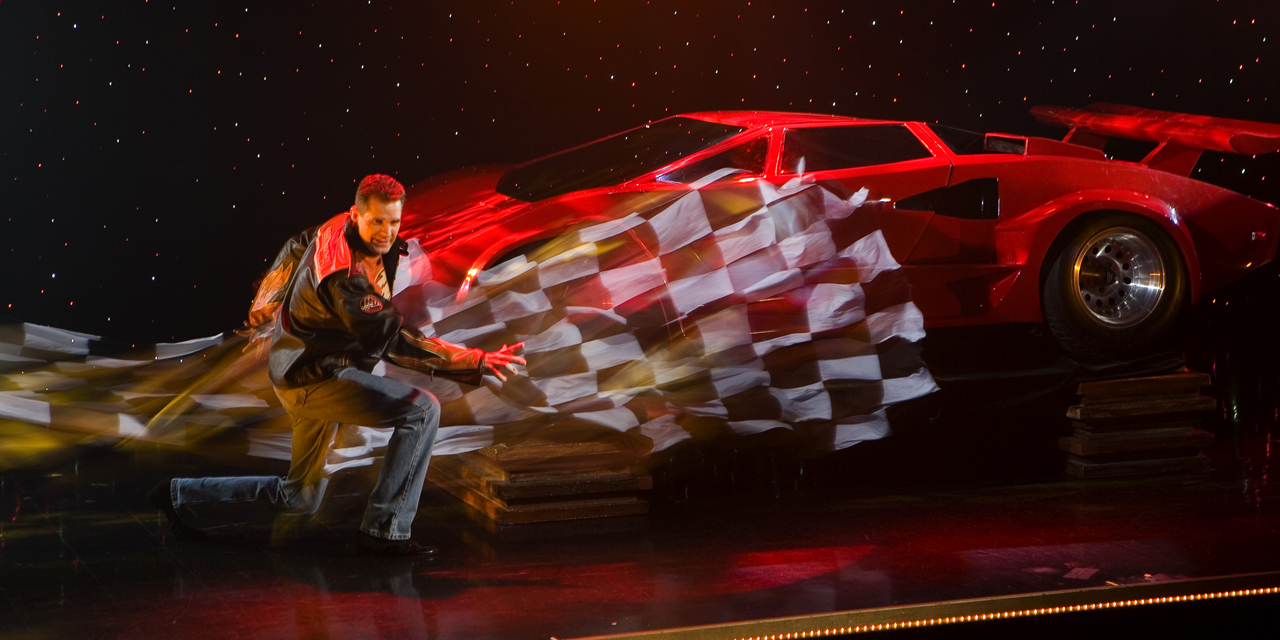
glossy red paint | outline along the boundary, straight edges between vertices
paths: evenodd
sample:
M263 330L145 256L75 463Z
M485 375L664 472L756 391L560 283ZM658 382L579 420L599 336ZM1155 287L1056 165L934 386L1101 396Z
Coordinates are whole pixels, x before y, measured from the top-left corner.
M983 151L956 153L926 123L873 120L803 113L721 111L687 114L683 117L747 128L742 133L622 184L571 193L532 203L497 194L496 186L509 165L473 167L440 175L410 188L401 235L418 238L431 259L438 281L459 288L498 258L534 240L556 236L573 225L651 207L686 192L689 186L660 182L657 177L763 136L770 141L765 173L709 185L714 189L755 189L757 179L780 185L795 178L782 164L784 133L801 128L885 124L904 125L922 144L931 156L883 165L805 173L804 180L836 182L848 190L869 189L865 212L874 216L892 252L912 284L912 298L930 326L1041 321L1041 273L1058 239L1082 218L1103 211L1124 212L1156 221L1180 247L1189 277L1190 301L1273 260L1280 231L1280 213L1272 205L1186 177L1201 149L1263 151L1280 146L1280 126L1098 104L1093 111L1036 108L1037 118L1074 127L1064 140L986 133ZM934 189L992 177L998 181L999 214L997 219L971 219L897 207L905 198ZM1161 143L1142 163L1106 159L1100 148L1109 134ZM989 151L993 142L1004 151Z

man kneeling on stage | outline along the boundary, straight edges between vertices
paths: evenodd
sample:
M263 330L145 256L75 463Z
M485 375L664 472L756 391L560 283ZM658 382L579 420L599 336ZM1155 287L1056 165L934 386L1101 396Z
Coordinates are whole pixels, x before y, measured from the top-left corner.
M526 360L515 354L521 343L488 353L425 337L414 327L402 326L402 318L390 300L396 266L406 244L398 235L405 192L403 186L388 175L369 175L360 182L353 208L287 242L261 285L250 318L251 329L262 325L278 314L269 352L269 375L278 396L293 420L291 465L285 477L178 478L160 484L148 494L153 505L165 513L177 538L202 538L203 532L180 519L178 510L186 505L262 501L291 516L311 515L318 509L325 487L324 466L339 424L394 428L378 480L368 500L358 535L361 552L384 557L433 555L436 549L409 540L438 426L441 407L430 393L371 372L380 359L478 386L486 371L503 380Z

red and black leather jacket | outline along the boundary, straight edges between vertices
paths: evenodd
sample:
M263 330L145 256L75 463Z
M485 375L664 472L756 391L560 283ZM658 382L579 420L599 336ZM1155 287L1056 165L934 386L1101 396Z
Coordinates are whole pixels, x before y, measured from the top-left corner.
M401 314L363 271L353 254L374 255L361 238L348 213L343 213L287 242L260 287L254 305L276 303L281 304L268 358L271 383L280 388L293 388L323 381L342 368L353 367L370 373L380 359L478 386L484 370L484 352L426 337L416 328L402 326ZM390 286L406 243L398 237L391 251L381 257Z

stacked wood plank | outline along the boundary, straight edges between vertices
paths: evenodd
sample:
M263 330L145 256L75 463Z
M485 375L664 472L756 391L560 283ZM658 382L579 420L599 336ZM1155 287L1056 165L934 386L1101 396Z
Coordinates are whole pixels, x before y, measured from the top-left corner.
M1068 453L1066 471L1081 478L1104 477L1148 473L1202 470L1208 468L1208 459L1201 454L1201 449L1213 443L1214 435L1197 427L1201 418L1217 406L1216 400L1199 394L1200 388L1212 382L1208 374L1186 371L1167 375L1087 382L1079 385L1078 393L1082 396L1081 403L1068 408L1067 416L1074 420L1075 435L1059 439L1059 447Z
M472 507L478 515L500 525L510 525L646 514L649 505L638 493L652 487L652 478L636 468L637 454L606 443L530 443L511 446L498 445L467 453L433 457L428 472L428 479Z

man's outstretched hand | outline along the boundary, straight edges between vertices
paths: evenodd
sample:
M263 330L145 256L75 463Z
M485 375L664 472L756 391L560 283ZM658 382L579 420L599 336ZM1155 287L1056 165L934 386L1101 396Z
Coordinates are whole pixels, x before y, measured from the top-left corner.
M504 370L512 375L520 374L514 365L526 365L526 358L515 354L524 347L524 342L509 346L505 345L498 351L486 353L484 359L485 366L502 382L507 380Z

